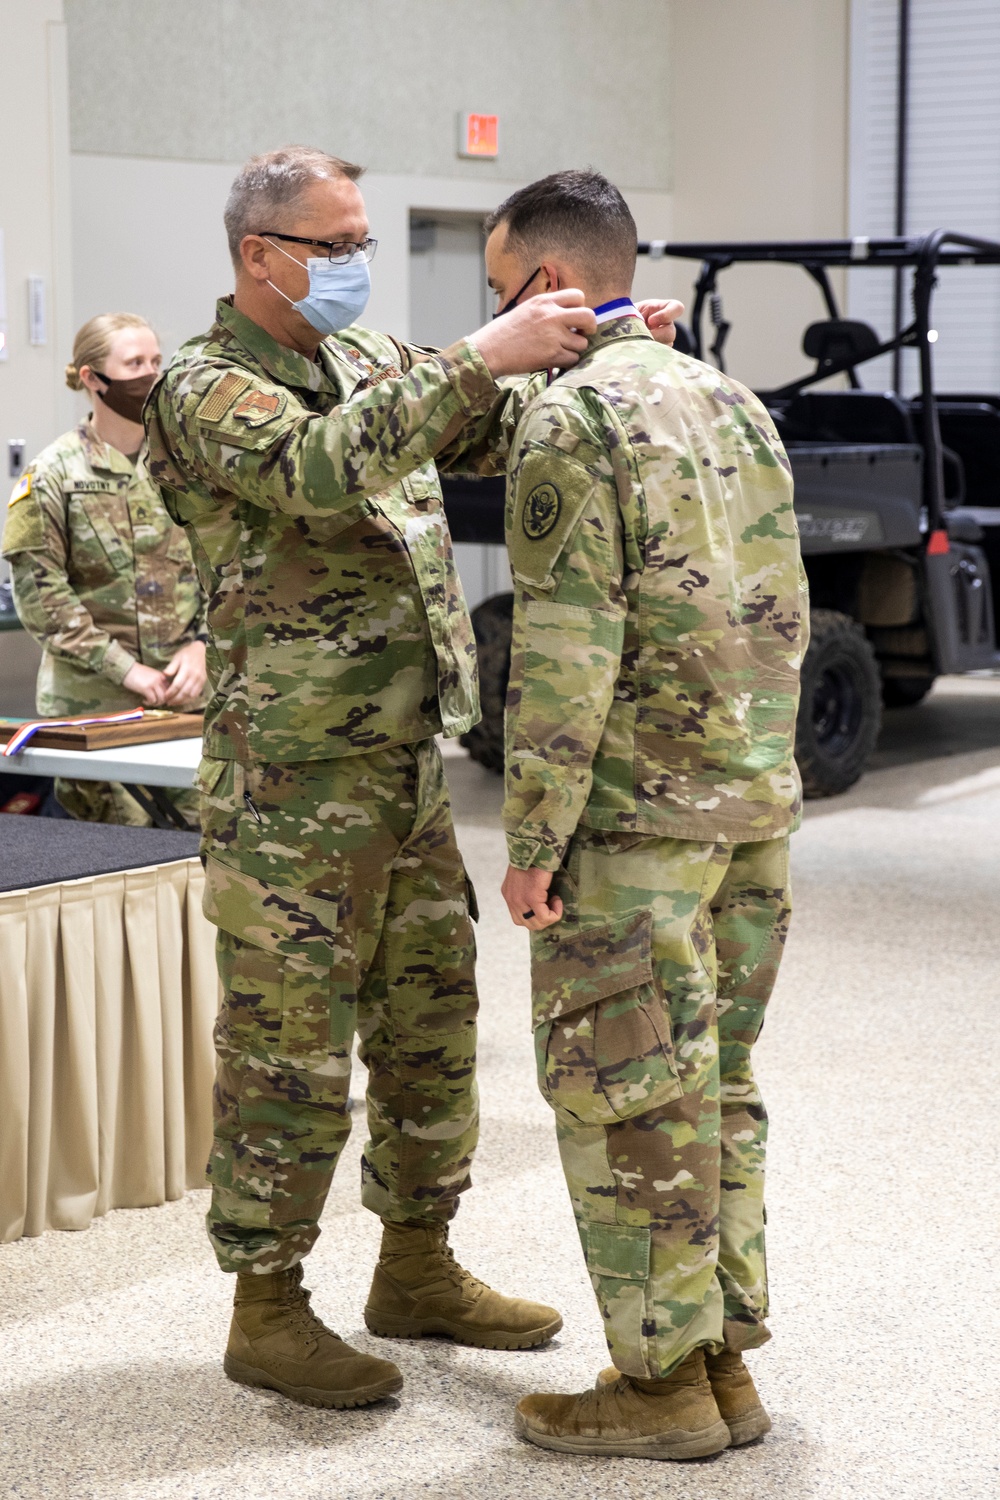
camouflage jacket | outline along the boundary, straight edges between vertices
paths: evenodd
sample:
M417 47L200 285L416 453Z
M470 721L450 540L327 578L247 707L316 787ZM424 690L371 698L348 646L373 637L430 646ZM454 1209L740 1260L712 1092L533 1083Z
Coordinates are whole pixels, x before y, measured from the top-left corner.
M208 669L213 694L206 716L206 755L281 763L338 757L467 730L479 717L475 643L452 552L434 460L444 465L467 453L471 467L489 468L488 453L519 408L501 393L474 346L464 340L435 355L355 327L321 343L315 362L285 347L223 298L212 330L181 347L145 407L151 470L172 516L187 527L209 599Z
M23 626L45 648L37 685L37 712L47 716L131 708L142 700L120 685L134 662L163 669L178 649L205 630L202 596L187 537L172 521L142 467L97 438L88 420L44 449L18 483L9 502L2 543L3 555L10 561L15 603Z
M634 316L600 324L586 356L527 407L514 437L506 515L508 546L515 586L514 639L507 718L507 767L504 821L512 864L556 869L578 821L590 827L711 842L764 840L786 832L799 816L801 792L793 751L799 668L807 637L807 595L794 516L789 464L766 411L751 393L717 371L654 342Z

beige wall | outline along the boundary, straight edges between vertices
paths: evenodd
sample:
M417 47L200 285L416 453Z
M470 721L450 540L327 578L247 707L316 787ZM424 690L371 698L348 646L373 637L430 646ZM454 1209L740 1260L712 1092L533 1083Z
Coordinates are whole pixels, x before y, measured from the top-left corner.
M0 100L5 150L0 157L0 225L6 230L12 358L0 368L0 439L24 435L33 453L70 423L74 405L60 378L75 326L94 312L124 305L150 316L168 349L207 325L215 296L231 282L218 218L232 172L246 153L287 138L315 140L369 163L365 188L379 245L370 315L373 324L408 333L408 215L411 207L483 211L520 183L563 164L593 162L621 183L646 238L839 235L845 232L848 0L460 0L301 0L278 11L266 0L67 0L65 31L59 0L0 0L0 51L14 58ZM728 273L725 299L736 326L730 345L733 371L754 384L778 380L805 363L796 351L802 327L820 309L804 277L765 271ZM497 109L501 116L501 157L498 163L462 161L454 152L454 118L458 108ZM51 337L45 349L26 348L25 277L47 276ZM693 265L663 262L640 265L637 291L688 294ZM72 160L67 149L67 112L72 122Z
M215 298L232 284L220 223L226 190L245 156L291 139L319 144L368 166L362 185L379 248L367 321L405 337L409 332L409 214L411 208L487 212L517 186L564 165L594 164L623 186L644 235L661 236L670 222L670 12L667 0L351 0L299 0L278 12L263 0L65 0L70 43L70 111L73 149L74 307L78 321L115 305L149 316L168 351L209 323ZM498 161L468 161L456 154L456 118L460 108L499 112L501 152ZM641 268L639 291L666 286L664 268ZM106 230L110 205L128 207L115 215L114 254L109 254ZM110 37L114 48L115 88L106 87ZM643 56L643 89L635 88L636 60Z
M649 192L669 189L669 8L664 0L293 0L65 0L70 37L72 139L75 152L233 163L286 141L308 141L362 163L374 173L453 178L483 185L531 179L564 166L593 164L624 186ZM455 154L457 111L499 112L501 133L499 161L464 161ZM114 56L114 88L108 88L108 64Z
M718 239L839 238L847 235L850 0L672 0L672 82L673 238L679 241ZM724 272L720 280L726 314L734 325L727 348L729 370L752 386L767 387L813 367L800 352L801 333L808 322L825 316L818 289L802 272L791 268L745 267ZM667 262L687 283L678 294L688 297L696 262Z
M0 0L0 54L4 59L0 108L0 227L4 230L8 329L8 358L0 363L0 497L8 492L7 443L9 438L25 438L28 458L72 421L72 400L60 377L70 353L72 336L69 199L69 143L67 117L66 39L61 0ZM27 277L43 276L47 295L47 343L34 347L29 344Z

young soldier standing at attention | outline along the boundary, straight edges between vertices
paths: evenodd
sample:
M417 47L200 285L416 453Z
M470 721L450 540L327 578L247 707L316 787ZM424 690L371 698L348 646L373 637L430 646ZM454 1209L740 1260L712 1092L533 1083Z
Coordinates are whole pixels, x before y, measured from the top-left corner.
M540 1087L556 1113L561 1158L615 1368L583 1395L528 1395L517 1407L521 1434L543 1447L577 1453L675 1459L704 1456L763 1435L770 1426L741 1355L768 1340L763 1191L766 1116L749 1064L789 923L788 836L800 816L800 788L793 757L799 666L806 641L806 596L787 460L765 408L738 383L653 341L629 299L636 251L635 224L618 190L594 172L563 172L516 192L494 213L486 254L490 281L505 308L536 294L578 286L597 316L586 354L528 405L513 439L506 534L515 584L514 644L508 703L505 823L511 864L502 889L514 922L531 930L533 1014Z

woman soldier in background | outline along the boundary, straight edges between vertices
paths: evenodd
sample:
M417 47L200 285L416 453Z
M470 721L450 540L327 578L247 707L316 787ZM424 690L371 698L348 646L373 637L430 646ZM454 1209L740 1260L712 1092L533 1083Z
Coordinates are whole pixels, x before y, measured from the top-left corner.
M44 449L19 481L9 503L1 550L10 563L15 603L22 625L44 648L36 689L37 713L47 717L118 711L141 705L179 710L201 704L205 683L204 607L189 545L183 530L173 524L143 469L141 413L144 399L158 375L161 357L156 336L145 320L132 314L114 313L94 317L79 330L65 378L71 389L89 391L94 407L87 419ZM73 817L100 822L146 825L152 820L120 784L56 779L56 799ZM183 791L168 794L193 825L197 822L197 794Z

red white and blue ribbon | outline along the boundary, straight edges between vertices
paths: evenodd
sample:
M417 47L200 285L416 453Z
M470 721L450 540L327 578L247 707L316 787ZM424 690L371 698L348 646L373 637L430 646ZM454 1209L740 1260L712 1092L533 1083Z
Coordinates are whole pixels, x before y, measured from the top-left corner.
M39 730L56 728L102 724L113 724L133 721L143 718L142 708L113 714L62 719L47 719L26 722L15 733L4 748L3 757L10 757L17 754L33 737Z
M625 316L641 317L631 298L627 297L621 297L601 304L594 308L595 317L598 325Z

